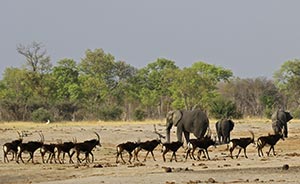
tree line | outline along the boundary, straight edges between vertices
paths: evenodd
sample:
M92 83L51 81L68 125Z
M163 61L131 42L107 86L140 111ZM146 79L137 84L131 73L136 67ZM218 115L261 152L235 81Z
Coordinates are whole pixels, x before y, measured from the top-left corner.
M24 65L20 67L10 67L5 69L0 85L0 121L7 121L66 121L99 120L122 120L126 121L133 120L156 119L164 118L168 111L174 109L190 109L199 108L206 111L210 117L221 118L240 118L248 116L263 117L270 117L273 111L280 107L292 112L295 118L300 115L299 107L300 101L300 60L296 59L284 62L280 69L274 72L273 80L262 77L243 79L233 76L232 70L199 61L194 63L189 67L179 68L174 61L164 58L160 58L139 69L123 61L116 61L112 54L106 53L102 49L86 50L83 58L79 61L68 58L57 61L55 66L51 63L51 59L42 43L34 42L28 45L18 45L16 51L24 57Z

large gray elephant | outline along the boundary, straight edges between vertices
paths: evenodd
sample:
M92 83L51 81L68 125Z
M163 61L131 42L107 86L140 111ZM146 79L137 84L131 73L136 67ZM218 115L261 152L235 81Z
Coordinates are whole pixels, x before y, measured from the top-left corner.
M220 143L229 143L230 141L230 132L233 130L234 126L234 122L232 120L228 119L223 119L215 123L216 127L216 130L219 142Z
M182 137L183 133L187 143L189 142L190 134L190 133L194 133L195 137L200 138L204 137L205 134L209 125L209 120L207 116L204 112L199 109L194 109L196 110L177 110L168 112L167 116L166 117L166 122L167 120L166 126L167 142L170 142L170 131L173 125L178 128L177 129L177 140L183 142Z
M294 118L293 117L290 113L285 111L281 109L280 109L273 113L272 118L272 127L274 131L275 135L276 134L282 133L282 129L283 130L283 134L286 138L288 137L288 133L287 122Z

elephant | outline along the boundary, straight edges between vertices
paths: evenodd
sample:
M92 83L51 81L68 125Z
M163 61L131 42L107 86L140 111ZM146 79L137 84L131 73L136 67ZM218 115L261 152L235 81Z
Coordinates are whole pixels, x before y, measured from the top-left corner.
M230 132L233 130L234 126L234 122L232 120L228 119L223 119L221 120L217 122L216 121L215 127L216 125L216 130L219 142L220 143L229 143L230 141Z
M177 129L177 140L181 142L183 142L182 137L183 133L187 144L189 141L190 137L190 133L193 133L196 138L203 138L206 132L209 127L209 120L205 112L204 112L199 109L194 109L196 110L176 110L168 112L166 118L166 130L167 142L170 142L170 131L173 125L178 128Z
M293 117L290 113L285 111L281 109L280 109L273 113L272 118L272 127L274 131L275 134L282 134L282 128L283 130L283 134L286 139L288 137L288 133L287 122L294 118Z

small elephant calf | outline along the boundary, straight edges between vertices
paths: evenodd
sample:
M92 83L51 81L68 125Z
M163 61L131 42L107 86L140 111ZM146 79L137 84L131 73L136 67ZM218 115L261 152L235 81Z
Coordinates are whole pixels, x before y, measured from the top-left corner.
M223 119L221 120L217 122L216 121L215 127L216 125L216 130L219 142L221 144L225 143L226 144L230 142L230 132L233 130L234 126L234 122L232 120L228 119Z

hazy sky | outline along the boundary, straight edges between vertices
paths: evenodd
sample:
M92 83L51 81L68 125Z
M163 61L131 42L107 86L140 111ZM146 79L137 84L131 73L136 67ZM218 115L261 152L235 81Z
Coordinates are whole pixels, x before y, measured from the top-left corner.
M34 0L1 0L0 5L0 57L1 61L0 66L1 77L5 68L11 66L20 67L25 63L24 58L15 51L18 44L28 45L34 41L44 43L53 64L63 58L71 58L79 62L84 56L86 49L102 48L105 52L110 53L115 56L116 60L121 60L138 68L143 67L161 57L175 61L179 67L190 67L194 62L202 61L220 66L233 71L234 75L244 78L265 76L271 78L273 74L285 61L300 58L300 0L253 0L249 1L233 0L206 1L200 0L153 0L149 1L141 0L50 0L46 1Z

